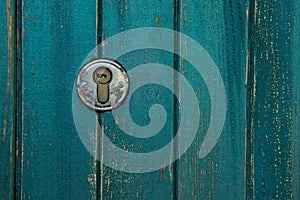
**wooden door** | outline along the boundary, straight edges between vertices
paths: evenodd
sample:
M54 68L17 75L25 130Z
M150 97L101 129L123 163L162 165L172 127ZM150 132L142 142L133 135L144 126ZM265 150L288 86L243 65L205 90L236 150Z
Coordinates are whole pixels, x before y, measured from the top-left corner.
M0 164L0 173L1 199L188 199L300 199L300 147L299 121L300 79L299 57L300 53L300 1L260 0L225 1L213 0L154 0L150 1L132 0L62 1L58 0L42 1L7 0L0 3L1 38L0 43L0 98L0 125L1 129ZM194 90L197 97L200 114L197 134L190 147L176 162L167 162L163 168L145 173L129 173L105 165L91 155L82 142L75 127L72 112L72 93L75 79L84 59L96 45L119 33L143 27L155 27L178 31L198 42L212 58L222 78L226 92L226 117L222 132L215 147L204 158L198 155L211 121L211 97L204 80L191 63L176 54L156 49L143 49L126 54L117 60L129 71L135 67L147 63L159 63L169 66L183 75ZM111 112L101 113L94 118L96 133L100 138L105 134L111 141L124 150L141 153L150 152L163 147L175 137L180 123L180 117L185 111L180 109L180 100L168 88L149 84L136 91L131 100L130 105L132 119L138 126L144 126L150 123L149 110L152 105L159 104L163 106L167 114L167 119L161 132L150 139L140 139L128 136L118 128L118 121L114 119ZM172 45L184 55L189 54L182 37L174 37ZM152 43L163 43L164 41L153 39ZM178 84L174 84L174 90L178 89ZM133 44L136 38L132 38Z

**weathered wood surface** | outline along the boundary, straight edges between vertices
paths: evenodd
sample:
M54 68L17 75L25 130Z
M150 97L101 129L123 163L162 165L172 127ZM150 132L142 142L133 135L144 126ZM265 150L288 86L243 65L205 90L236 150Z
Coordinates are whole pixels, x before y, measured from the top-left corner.
M293 7L293 12L294 18L293 22L292 47L292 57L293 83L293 117L292 150L293 168L292 166L293 186L293 199L300 199L300 130L300 74L300 65L299 67L300 59L300 29L300 2L295 0Z
M151 139L136 139L125 134L118 128L118 122L114 122L110 113L104 113L100 116L103 123L101 128L114 142L117 145L125 150L139 152L145 152L152 151L156 148L160 148L172 139L174 126L173 121L173 96L171 92L161 87L151 85L142 88L136 92L135 97L133 97L130 104L133 105L130 109L133 119L138 125L144 126L150 123L148 113L150 106L156 103L163 105L169 115L165 127L158 135ZM99 13L103 23L99 29L98 35L104 40L120 32L136 28L145 27L160 27L173 29L173 4L169 1L162 1L158 0L150 1L138 1L134 0L120 1L114 1L104 0L102 9ZM173 165L167 166L171 163L166 163L166 167L157 171L141 174L132 174L114 170L108 167L104 167L100 169L102 177L103 186L101 192L102 199L171 199L175 198L174 171L175 169ZM132 52L118 59L127 70L145 63L162 63L172 67L173 65L173 55L162 51L148 50L140 50L142 51ZM138 42L132 37L132 42ZM152 41L156 43L164 41ZM119 122L124 119L118 119Z
M299 53L299 37L297 28L299 28L299 9L296 1L252 1L250 5L249 40L249 75L248 79L249 85L249 102L247 124L248 122L247 141L247 197L250 199L299 199L299 166L293 162L299 163L299 124L298 115L299 105L297 77L299 74L299 61L298 57Z
M264 1L254 0L232 1L185 0L163 1L122 0L118 1L75 1L71 2L55 0L47 1L16 1L8 0L0 5L0 32L1 36L0 45L0 110L1 143L0 150L0 176L1 198L34 199L292 199L300 199L300 125L299 121L300 83L300 58L300 1ZM75 129L72 116L72 89L77 72L85 57L99 42L122 31L147 26L167 28L177 30L190 36L206 49L216 63L224 81L227 95L227 112L225 124L221 137L212 152L205 158L199 158L198 153L210 121L210 99L205 83L201 77L189 63L169 53L155 50L142 50L122 56L119 61L129 70L143 63L153 62L166 64L181 72L194 88L199 99L199 106L201 113L198 135L191 147L178 161L163 169L145 174L134 174L122 172L107 167L96 161L84 147ZM132 99L132 118L138 125L145 125L149 123L148 111L150 106L156 103L163 105L169 114L167 123L157 139L153 137L151 141L135 139L127 136L119 130L110 113L100 114L101 128L98 134L107 134L113 142L126 150L138 152L148 151L161 147L169 141L176 132L179 123L178 102L169 90L157 86L149 86L139 89ZM18 9L18 21L15 15ZM186 48L181 46L183 54Z
M209 94L203 80L196 74L191 65L183 60L180 65L180 70L188 79L192 85L198 92L199 103L201 114L200 124L198 134L193 145L183 157L179 161L178 179L179 199L243 199L245 195L244 169L245 167L245 137L246 121L245 117L246 103L246 94L247 88L245 84L247 60L246 61L247 48L248 1L209 1L183 0L180 6L180 31L190 36L202 45L212 57L218 68L222 76L226 90L227 96L227 109L226 118L222 134L217 144L210 154L203 159L199 158L199 151L211 119L210 113L211 109ZM181 47L183 49L190 47Z
M0 66L0 135L1 133L0 142L0 193L1 199L14 199L14 187L15 153L15 91L15 79L16 75L15 62L16 57L15 50L16 47L15 42L16 35L15 28L16 17L15 12L15 2L8 0L0 4Z
M22 131L20 135L22 142L21 147L22 151L21 164L21 185L17 191L22 199L95 199L97 191L96 182L96 175L97 171L96 162L90 155L81 142L75 129L72 114L72 92L74 80L76 76L78 68L89 51L95 47L96 43L96 2L91 0L83 1L68 1L52 0L50 1L22 1L23 28L24 34L21 42L23 47L22 64L23 75L21 80L22 84L22 109Z

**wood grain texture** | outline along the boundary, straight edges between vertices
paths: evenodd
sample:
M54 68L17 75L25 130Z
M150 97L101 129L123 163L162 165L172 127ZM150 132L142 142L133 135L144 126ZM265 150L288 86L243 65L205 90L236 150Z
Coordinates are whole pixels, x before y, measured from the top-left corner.
M65 1L55 0L43 1L8 0L0 4L0 111L0 191L1 199L184 199L300 199L300 67L300 1L258 0L227 1L215 0L175 0L171 1L153 0L107 0ZM82 144L74 126L72 114L72 92L74 80L83 60L96 44L109 37L123 31L145 26L160 27L178 30L194 39L207 50L215 62L223 78L227 95L227 114L223 131L217 144L210 154L202 159L197 155L210 122L211 102L207 88L200 74L187 62L170 53L157 50L143 50L132 52L117 59L128 70L145 63L162 63L180 71L194 88L198 98L201 113L198 134L191 147L177 162L157 171L141 174L134 174L117 171L100 163L93 158ZM178 102L168 89L154 85L149 85L138 89L132 98L130 110L133 121L142 126L147 125L150 121L148 114L149 108L154 104L162 104L168 113L168 119L163 130L155 138L143 140L129 137L118 128L119 119L115 122L110 112L102 113L99 118L100 123L99 136L104 133L117 145L125 150L137 152L148 152L162 147L171 140L177 130L180 116ZM186 46L178 46L174 41L174 48L181 48L181 53L189 53Z
M23 199L96 199L96 163L94 159L87 151L81 142L74 126L72 114L72 92L74 80L78 69L88 52L96 46L96 1L68 1L52 0L50 1L22 1L23 28L23 39L22 44L23 48L22 67L22 91L22 117L22 142L21 147L22 151L20 175L21 186L18 191Z
M181 61L180 70L188 79L197 92L201 114L198 134L192 146L185 155L181 157L177 176L178 180L179 199L243 199L245 195L244 189L245 185L244 180L245 152L244 148L245 142L244 138L246 126L245 112L246 106L246 93L247 89L245 85L246 72L248 5L248 1L211 1L203 0L199 1L187 0L183 0L181 5L180 22L180 30L194 39L206 49L216 64L221 74L226 89L227 97L227 110L226 119L222 133L217 144L211 152L203 159L199 158L198 153L209 125L210 120L212 120L210 115L211 109L209 93L201 76L193 70L193 66L183 60ZM183 49L190 47L180 47Z
M15 83L15 58L16 54L15 35L15 24L16 20L15 5L14 1L7 0L7 1L0 3L0 36L1 34L0 43L0 111L0 159L0 196L2 200L7 199L14 199L14 187L15 153Z
M134 122L141 126L145 126L150 122L148 114L149 108L154 104L162 104L169 115L164 128L158 135L151 139L137 139L129 136L118 128L118 122L124 119L119 119L115 123L110 113L102 113L100 117L102 122L102 129L111 139L114 143L125 150L139 152L147 152L163 147L166 143L170 141L173 135L173 97L172 93L165 89L154 85L151 85L140 88L134 95L130 103L130 110ZM173 10L171 1L161 1L157 0L151 1L136 0L116 1L104 0L101 16L102 24L98 33L104 40L109 37L126 30L143 27L156 27L173 28ZM174 199L174 168L170 163L166 163L166 167L157 171L141 174L133 174L122 172L103 166L100 169L101 182L100 193L101 199ZM173 55L162 51L152 50L140 50L142 51L132 52L117 59L127 70L145 63L162 63L172 67L173 65ZM133 37L131 42L136 42ZM152 41L156 43L162 41ZM126 164L126 159L123 164Z
M299 92L294 89L295 74L299 73L299 63L295 64L294 56L298 56L299 49L293 45L293 42L298 43L297 39L294 35L295 5L298 5L292 1L277 1L252 1L250 8L251 22L249 37L250 54L249 63L249 78L251 89L250 97L251 107L249 115L248 148L249 155L248 160L248 193L247 195L249 199L293 199L293 195L299 193L299 188L293 191L293 173L298 174L297 167L293 169L293 156L298 157L293 151L292 145L293 135L298 134L297 131L293 132L293 117L297 109L295 109L294 97L299 95L293 92ZM300 122L294 121L296 126Z
M300 54L300 1L294 1L294 15L293 32L293 36L292 42L293 40L292 49L292 63L294 83L293 88L294 86L294 97L293 102L294 106L293 111L293 122L292 145L293 168L292 172L293 174L293 199L300 199L300 130L300 74L300 66L299 68L300 58L299 56Z

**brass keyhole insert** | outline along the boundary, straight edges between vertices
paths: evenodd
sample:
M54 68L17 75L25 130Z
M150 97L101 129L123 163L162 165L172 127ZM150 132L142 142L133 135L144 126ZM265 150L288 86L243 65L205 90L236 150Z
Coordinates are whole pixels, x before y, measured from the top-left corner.
M112 79L112 74L111 70L105 67L99 67L94 71L93 78L94 80L97 85L97 98L98 102L104 104L108 102L109 100L109 84Z

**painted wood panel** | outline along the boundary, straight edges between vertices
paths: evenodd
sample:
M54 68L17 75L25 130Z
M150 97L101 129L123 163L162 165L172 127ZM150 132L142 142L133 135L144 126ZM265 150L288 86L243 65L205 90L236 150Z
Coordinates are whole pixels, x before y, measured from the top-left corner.
M170 141L173 135L173 104L174 98L171 92L156 85L148 85L136 91L130 103L130 111L134 122L141 126L146 126L149 122L148 110L151 106L157 103L162 105L169 114L164 128L158 135L151 139L139 139L131 137L118 128L118 122L123 120L114 121L110 113L101 113L100 118L102 125L101 129L108 135L115 144L125 150L137 152L149 152L156 148L160 148ZM104 40L120 32L141 27L154 27L173 28L173 5L171 1L161 1L157 0L151 1L136 0L118 1L114 1L104 0L99 18L102 22L98 35ZM166 163L166 167L157 171L140 174L128 173L115 170L104 166L100 169L102 181L101 197L104 199L175 199L174 181L176 177L173 175L175 170L172 165L168 166L171 163ZM172 67L173 65L173 54L161 51L148 49L130 53L119 58L118 60L128 71L133 68L145 63L162 63ZM138 42L132 37L131 42ZM124 164L127 162L125 157ZM156 43L161 41L152 41Z
M21 199L95 199L97 191L96 177L97 169L95 160L87 151L81 142L74 126L72 114L72 92L74 80L78 69L86 55L96 44L96 1L66 1L52 0L50 1L22 1L23 31L23 38L21 42L23 47L22 62L22 86L22 107L22 142L20 146L22 153L20 170L21 186L18 190Z
M0 135L1 133L0 146L0 193L1 199L14 199L14 190L15 158L15 104L15 81L16 73L15 65L16 53L15 49L16 47L15 43L16 33L15 28L16 16L15 10L16 6L14 1L9 1L9 0L0 4L0 36L1 34L0 43L0 110Z
M225 86L227 98L227 110L225 122L222 133L217 144L211 152L204 158L199 158L199 151L208 128L211 119L211 99L202 77L194 71L192 66L183 59L180 64L180 70L188 79L196 89L201 113L198 134L192 146L183 157L179 160L179 167L177 176L178 180L179 199L243 199L245 195L244 169L245 167L245 143L246 117L245 113L246 107L246 95L247 89L245 81L246 77L246 70L248 11L248 1L208 1L204 0L198 1L187 1L183 0L180 6L180 31L190 36L206 49L216 64L221 75ZM182 51L190 47L181 47Z
M249 72L250 92L248 96L250 103L248 123L249 125L247 146L248 154L247 160L249 171L248 169L247 183L248 191L247 196L251 199L298 199L299 195L299 191L298 178L293 180L293 174L297 177L300 171L296 163L293 168L293 159L297 163L299 158L299 151L297 145L299 141L299 130L293 129L299 126L298 115L298 96L297 75L299 75L299 67L297 62L299 51L299 43L297 34L300 30L295 30L299 23L299 19L295 18L299 13L295 15L295 11L299 11L296 1L252 1L250 8L250 12L249 51L250 55L249 60Z
M292 169L293 181L292 179L293 187L293 199L300 199L300 130L300 120L299 116L300 112L300 66L299 68L300 58L299 56L300 52L300 1L294 1L293 9L294 13L293 29L292 50L292 65L294 82L293 89L293 102L294 106L293 110L293 122L292 145L292 151L293 165Z

